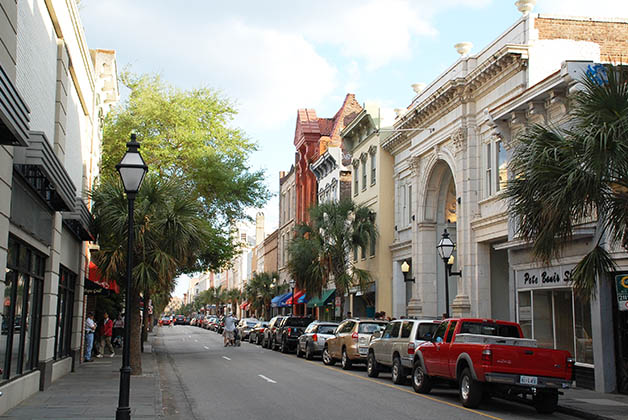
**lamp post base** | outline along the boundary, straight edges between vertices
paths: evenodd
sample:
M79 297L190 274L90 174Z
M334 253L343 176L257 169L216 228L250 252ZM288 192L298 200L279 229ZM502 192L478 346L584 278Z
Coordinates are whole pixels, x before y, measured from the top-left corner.
M129 407L118 407L116 411L116 420L130 420L131 416L130 417L131 412L131 408Z

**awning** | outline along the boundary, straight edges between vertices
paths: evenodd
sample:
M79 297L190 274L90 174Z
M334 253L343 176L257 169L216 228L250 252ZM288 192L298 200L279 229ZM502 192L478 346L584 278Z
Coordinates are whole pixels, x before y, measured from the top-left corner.
M286 300L290 298L292 294L290 293L286 293L286 294L275 296L271 301L271 306L274 307L280 307Z
M306 293L303 291L295 291L294 296L294 300L298 302L298 298L299 299ZM286 305L292 306L293 304L293 298L291 293L289 298L286 302L285 301Z
M245 308L250 304L248 303L250 302L247 301L243 302L240 306L240 308L243 310L247 309Z
M298 304L302 304L307 303L309 299L308 299L306 294L303 294L297 301Z
M334 294L335 294L335 289L333 289L323 290L320 297L315 297L311 298L307 305L309 307L320 307L325 305L332 299Z
M117 295L120 291L119 287L115 280L105 279L98 268L94 263L95 262L90 261L89 267L89 271L88 280L92 282L97 284L104 289L114 291Z

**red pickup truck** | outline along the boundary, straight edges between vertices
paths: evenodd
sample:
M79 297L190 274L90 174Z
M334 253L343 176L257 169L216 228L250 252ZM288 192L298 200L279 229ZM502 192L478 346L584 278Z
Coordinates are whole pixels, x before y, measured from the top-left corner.
M465 407L476 408L483 399L491 396L532 398L535 407L539 413L551 413L557 408L559 389L570 387L574 362L569 352L560 350L537 348L535 340L524 338L520 327L517 323L484 319L459 318L444 320L429 341L419 346L415 352L412 373L412 386L417 393L428 393L435 381L445 381L458 384L460 398Z

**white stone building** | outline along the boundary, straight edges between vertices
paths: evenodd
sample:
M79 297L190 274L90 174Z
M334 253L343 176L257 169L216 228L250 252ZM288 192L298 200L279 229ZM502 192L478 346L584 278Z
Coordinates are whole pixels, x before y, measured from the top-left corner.
M0 346L0 361L3 372L0 382L0 414L70 371L71 367L82 360L84 281L88 276L89 253L88 242L92 239L88 193L99 170L102 118L118 98L117 73L114 51L88 49L75 1L45 1L24 0L0 2L0 167L0 292L4 297Z
M564 61L602 62L622 57L628 37L628 22L624 20L561 17L525 14L491 43L475 54L467 55L470 45L463 43L457 45L461 57L417 95L395 123L396 133L381 145L395 157L395 237L391 247L393 258L393 316L408 315L441 317L448 303L451 315L520 320L529 335L546 345L571 350L577 358L579 382L591 386L595 375L595 389L606 391L616 389L613 350L600 319L610 316L610 308L595 301L588 307L575 302L569 283L555 290L544 289L542 296L546 301L534 300L534 291L523 287L519 279L530 270L543 271L527 252L525 244L517 243L500 192L507 178L508 142L518 129L531 121L556 122L566 111L566 94L577 76L569 71L579 68ZM461 271L461 276L449 277L449 302L445 302L445 263L438 257L436 246L446 228L457 246L453 271ZM578 254L578 243L566 253L572 257L558 261L546 270L567 272ZM404 261L412 266L411 274L416 280L408 305L401 266ZM593 372L592 355L601 368ZM564 316L562 324L555 317L558 309ZM531 300L542 306L531 308ZM604 293L599 299L609 299ZM585 332L592 329L592 337Z

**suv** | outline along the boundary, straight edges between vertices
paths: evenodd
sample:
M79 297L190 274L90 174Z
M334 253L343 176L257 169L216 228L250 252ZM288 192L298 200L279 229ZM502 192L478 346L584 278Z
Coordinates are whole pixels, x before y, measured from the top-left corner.
M322 354L325 343L327 339L333 336L338 324L333 322L315 321L309 325L303 334L299 337L297 345L296 354L299 357L304 354L306 359L312 360L314 356Z
M402 319L394 321L387 325L383 332L373 334L368 350L367 365L367 372L369 377L377 377L380 371L390 368L392 381L396 384L402 384L412 369L415 350L421 344L431 339L440 322L436 320L420 320Z
M295 316L288 316L283 319L274 333L273 350L277 347L281 350L282 353L286 353L296 348L300 335L304 333L305 329L313 322L313 318L309 317Z
M365 363L367 359L369 341L373 333L382 331L389 322L381 320L352 318L344 321L338 326L333 337L327 339L323 351L323 361L325 365L334 365L340 359L342 368L346 370L350 369L353 363Z
M174 324L177 325L185 325L186 323L186 319L184 315L176 315L174 319Z
M271 349L273 345L274 333L284 316L274 316L270 321L268 327L264 330L262 342L262 347Z

